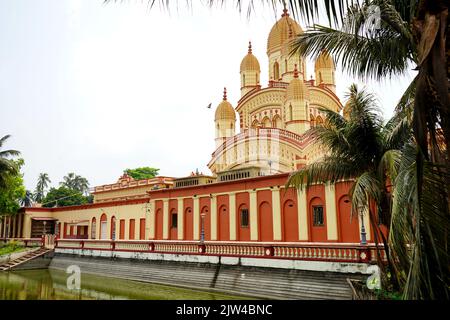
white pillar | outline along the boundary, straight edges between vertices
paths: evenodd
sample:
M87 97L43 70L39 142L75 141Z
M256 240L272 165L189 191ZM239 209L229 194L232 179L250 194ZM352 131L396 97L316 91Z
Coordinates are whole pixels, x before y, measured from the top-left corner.
M184 212L183 207L184 209L183 202L183 198L178 198L177 201L178 206L177 221L178 238L179 240L183 240L184 238Z
M193 219L193 239L195 240L199 240L200 238L200 233L199 224L200 220L199 203L199 198L197 197L196 196L193 200L193 208L194 212Z
M236 197L235 193L230 193L229 196L229 225L230 231L229 229L230 235L230 240L233 241L237 240L237 236L236 231L237 230L236 225L237 225L236 218Z
M335 198L335 188L334 184L326 183L325 186L325 196L326 216L327 238L329 240L338 240L337 223L336 203Z
M250 204L250 209L249 207L250 213L249 211L250 217L250 239L253 240L258 240L258 222L257 201L257 195L256 191L251 191L249 192Z
M279 188L277 188L272 190L272 206L273 228L273 238L275 241L278 240L282 241L281 214L280 192Z

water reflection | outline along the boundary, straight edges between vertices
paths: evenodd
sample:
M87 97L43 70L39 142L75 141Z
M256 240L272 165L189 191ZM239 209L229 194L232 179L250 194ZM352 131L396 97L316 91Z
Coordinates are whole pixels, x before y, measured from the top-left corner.
M200 291L127 280L84 274L81 275L81 290L68 290L66 283L68 275L64 271L55 270L41 269L39 270L32 270L8 272L0 272L0 300L99 300L151 299L154 300L186 300L190 299L207 300L234 299L247 299L244 297L229 296L223 294Z

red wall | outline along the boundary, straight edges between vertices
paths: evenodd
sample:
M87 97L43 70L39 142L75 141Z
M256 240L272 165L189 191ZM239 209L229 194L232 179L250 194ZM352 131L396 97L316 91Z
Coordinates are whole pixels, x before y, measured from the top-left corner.
M237 193L236 196L236 213L237 233L236 231L237 240L242 241L250 241L250 228L251 224L250 217L250 213L249 216L249 226L247 227L241 227L241 209L244 208L249 210L249 193L247 192L243 192L241 193Z

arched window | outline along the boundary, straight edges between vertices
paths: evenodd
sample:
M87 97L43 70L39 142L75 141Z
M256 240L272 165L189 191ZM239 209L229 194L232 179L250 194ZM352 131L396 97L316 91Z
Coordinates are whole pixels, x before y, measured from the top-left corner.
M282 124L282 123L281 119L279 115L275 115L272 121L273 123L273 127L277 128L281 128Z
M291 103L289 106L289 111L290 121L294 120L293 119L293 109Z
M323 118L322 120L321 116L317 116L316 119L316 124L317 126L321 125L319 126L323 125Z
M255 129L259 126L259 124L258 120L255 119L252 124L251 127Z
M280 77L279 76L279 66L278 62L275 62L273 66L273 70L274 78L275 81L278 81Z
M265 128L271 127L271 122L269 118L267 117L265 117L262 121L262 126Z
M106 214L104 214L101 216L100 223L100 239L107 239L107 218Z
M310 115L310 125L311 127L315 127L316 121L315 122L315 118L311 113Z
M96 218L94 218L96 217L92 218L91 227L91 239L96 239Z
M285 73L289 72L288 71L288 62L286 58L285 60Z

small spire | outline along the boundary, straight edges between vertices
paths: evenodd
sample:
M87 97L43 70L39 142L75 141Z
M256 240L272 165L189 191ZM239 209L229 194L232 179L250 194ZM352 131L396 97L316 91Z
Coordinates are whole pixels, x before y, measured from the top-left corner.
M294 71L294 78L298 78L299 73L298 75L298 73L297 64L295 64Z
M227 99L227 92L226 87L224 87L223 98L224 101L228 100Z
M289 16L287 8L286 3L287 2L283 1L283 8L284 6L282 17Z
M249 41L248 52L248 54L252 54L252 46L251 41Z

